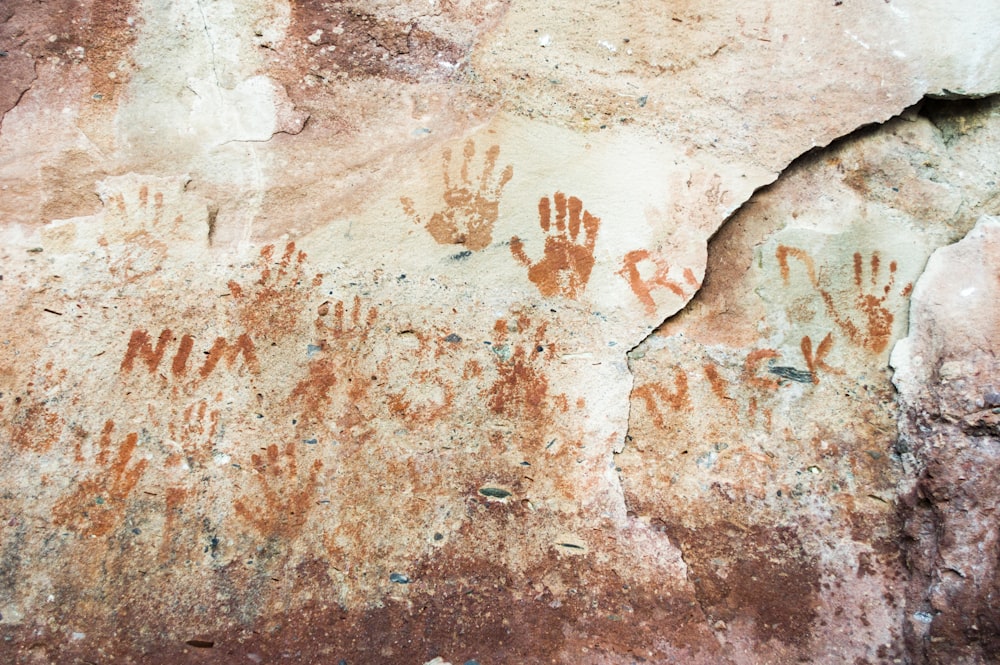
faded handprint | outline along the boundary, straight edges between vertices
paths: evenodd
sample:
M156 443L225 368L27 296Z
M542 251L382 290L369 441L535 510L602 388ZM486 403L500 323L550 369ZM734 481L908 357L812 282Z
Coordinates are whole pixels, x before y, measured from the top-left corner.
M438 244L460 244L473 251L478 251L488 246L492 240L492 230L498 219L499 203L503 190L514 174L512 165L506 165L495 184L492 180L500 150L498 145L491 146L486 152L483 171L475 188L469 177L469 166L475 154L475 143L470 139L465 143L459 183L452 183L450 173L452 151L447 147L443 153L443 168L445 191L443 195L446 210L436 212L426 224L416 211L412 200L405 197L400 199L405 212L418 224L424 226Z
M204 463L208 458L209 453L220 434L220 409L210 409L207 400L202 400L197 403L188 405L183 412L181 425L176 424L177 417L167 426L172 441L179 449L178 454L172 454L168 459L168 464L185 462L190 466ZM216 397L215 403L220 402L221 394Z
M98 453L94 461L95 474L78 483L73 493L59 501L53 509L54 521L83 535L100 537L106 535L122 522L126 508L126 501L148 465L145 459L132 464L132 458L137 445L138 437L137 433L129 433L120 445L112 459L113 446L111 438L114 427L113 421L109 420L105 424L98 445Z
M688 375L682 368L678 368L674 378L674 391L670 390L660 383L652 382L636 386L633 391L632 397L643 400L647 410L657 428L662 429L666 428L666 423L661 405L669 406L672 411L678 411L685 410L689 403L688 390Z
M554 357L556 347L546 341L547 323L536 326L533 335L527 337L533 325L527 316L521 315L515 320L498 319L493 330L498 334L491 347L497 362L498 380L486 391L489 406L493 413L513 416L519 414L527 420L537 421L545 405L549 390L548 379L542 366ZM512 333L517 334L521 341L517 344L507 340Z
M387 354L377 363L378 375L381 379L386 404L391 414L402 419L409 426L415 428L422 424L445 421L451 410L455 395L455 387L452 382L455 362L457 362L456 343L441 334L429 334L416 330L407 330L396 334L401 346L407 350L402 353Z
M358 410L358 401L363 398L370 386L372 375L371 351L369 339L379 315L378 307L365 305L359 296L355 296L351 305L342 301L324 302L318 307L315 322L317 338L312 348L307 374L296 384L289 397L288 403L298 415L297 432L304 436L314 437L333 414L339 413L341 423L351 419Z
M521 263L529 268L528 277L545 297L561 295L574 299L582 294L588 282L595 262L594 250L601 220L584 210L580 199L557 192L554 196L556 217L554 226L552 222L552 203L548 197L543 197L539 203L540 226L546 234L543 257L533 264L525 252L522 241L516 236L511 239L510 245L513 256Z
M340 340L346 338L357 340L365 340L373 329L379 313L375 306L368 306L367 311L362 303L360 296L355 296L350 307L346 307L344 301L338 301L331 307L329 302L322 303L318 311L317 326ZM332 318L328 321L324 318L332 312Z
M228 283L231 294L240 307L239 315L245 329L256 336L271 338L291 333L296 329L304 301L308 296L308 289L319 285L323 278L319 273L310 279L306 277L306 253L297 250L294 242L288 242L275 270L274 265L274 245L268 245L262 248L260 254L260 278L246 291L235 280Z
M251 460L260 491L253 494L262 497L264 506L249 506L242 500L237 500L234 505L236 513L263 535L275 535L291 537L297 534L304 524L323 463L318 459L313 462L305 479L299 477L295 443L288 443L280 453L276 443L266 447L264 455L252 454ZM285 460L284 466L281 457Z

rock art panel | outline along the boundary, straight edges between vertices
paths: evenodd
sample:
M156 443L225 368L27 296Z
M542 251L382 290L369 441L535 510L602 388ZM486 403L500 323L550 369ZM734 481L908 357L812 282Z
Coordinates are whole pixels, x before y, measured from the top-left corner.
M898 439L896 399L887 366L893 344L905 334L913 287L935 245L954 239L971 227L978 212L996 205L978 195L996 175L986 148L946 150L937 106L923 116L913 114L800 162L732 219L712 243L705 285L689 306L629 354L635 379L628 440L616 459L630 513L680 547L708 623L726 646L724 652L735 662L805 658L818 662L888 659L935 653L928 645L930 558L916 583L910 580L911 560L931 544L936 514L913 506L918 495L914 456ZM842 623L868 636L855 642L829 636ZM950 196L919 196L923 192L967 192L971 208L960 208ZM911 519L914 541L900 549L903 519ZM898 347L892 356L900 391L904 368ZM965 108L988 125L993 112ZM988 280L990 271L970 264L969 273ZM919 375L906 384L921 392L927 378ZM972 177L959 161L980 159ZM926 169L919 176L907 170L910 163ZM994 145L989 129L976 137ZM900 195L900 184L914 194Z
M452 2L267 3L236 1L169 3L10 4L1 10L0 268L0 655L15 662L193 661L470 662L860 662L910 658L922 634L906 626L920 578L909 578L896 543L917 458L894 444L896 410L885 364L905 325L910 292L933 249L958 239L997 204L993 99L954 113L929 103L880 130L813 156L720 230L720 225L800 154L866 124L895 116L926 94L981 95L1000 89L994 48L998 14L988 2L964 13L897 2L868 6L781 7L758 1L732 8ZM719 232L711 271L706 243Z

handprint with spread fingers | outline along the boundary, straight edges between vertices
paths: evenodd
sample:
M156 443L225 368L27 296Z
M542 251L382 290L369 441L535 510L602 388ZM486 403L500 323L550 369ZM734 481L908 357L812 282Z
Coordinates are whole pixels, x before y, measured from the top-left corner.
M576 197L568 197L559 191L553 197L555 205L555 222L552 221L552 201L544 196L539 203L540 226L546 234L543 257L533 264L524 250L523 242L516 236L511 239L510 245L513 256L521 263L529 268L528 277L545 297L561 295L576 299L585 289L595 262L594 249L601 220L584 209L581 200Z
M235 512L263 535L296 536L304 525L323 465L319 459L315 460L305 476L300 475L295 443L286 443L282 450L277 444L270 444L265 450L265 455L252 454L251 458L254 474L260 489L251 495L261 498L263 505L250 505L241 499L234 503ZM250 495L245 498L249 501Z
M239 316L246 330L257 336L273 338L293 333L298 324L302 311L301 305L309 296L309 288L321 285L322 275L318 273L311 278L307 276L306 252L296 249L295 242L288 242L279 261L275 260L275 246L271 243L261 249L258 263L260 270L259 279L248 287L244 287L234 280L228 281L230 292L239 308Z
M492 240L492 230L498 219L500 198L503 190L513 176L513 165L506 165L497 181L493 183L493 174L500 151L499 145L492 145L486 153L478 187L474 186L469 176L470 165L475 155L475 143L470 139L465 143L459 183L453 183L450 174L452 151L447 147L443 153L443 171L445 190L443 197L446 206L445 210L436 212L426 224L416 211L412 200L405 197L400 199L405 212L418 224L424 226L438 244L453 244L462 245L471 251L478 251L488 246Z
M884 351L891 337L894 319L894 314L886 304L895 283L896 261L890 262L887 276L884 283L879 287L881 260L878 252L873 252L870 258L869 277L871 292L864 283L864 262L861 252L856 252L853 257L854 281L856 289L854 308L860 315L860 321L840 313L832 295L825 290L819 290L829 314L854 343L876 353ZM908 284L900 290L899 296L906 298L912 290L912 284Z
M892 334L895 317L894 310L898 310L902 303L895 298L906 299L912 291L912 283L908 283L893 297L893 291L898 266L896 260L889 263L888 274L882 282L882 259L877 251L872 253L868 262L868 278L865 277L865 261L861 252L854 252L853 260L854 299L849 313L844 313L841 308L843 297L840 291L823 286L822 274L818 273L812 258L801 248L779 245L776 254L783 281L787 284L790 279L789 259L794 258L804 265L810 282L822 298L829 316L847 335L851 342L874 353L881 353L887 348Z
M98 537L105 536L123 523L130 496L149 463L146 459L133 460L139 439L137 433L129 433L122 442L116 444L112 441L113 421L107 420L97 445L98 451L93 465L99 472L76 483L74 492L58 501L53 509L53 521L83 535Z

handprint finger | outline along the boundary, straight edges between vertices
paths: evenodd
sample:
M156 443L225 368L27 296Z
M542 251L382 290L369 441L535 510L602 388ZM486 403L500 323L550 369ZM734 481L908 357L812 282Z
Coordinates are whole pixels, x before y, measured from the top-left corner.
M288 267L292 256L295 250L295 246L294 242L289 242L286 247L279 264L279 269L278 273L279 277L284 277L288 272Z
M556 208L556 228L561 234L565 234L566 226L567 204L565 195L561 192L556 192L554 196Z
M889 269L889 278L884 288L884 292L885 296L888 296L894 284L895 278L895 274L897 270L897 265L896 261L891 261Z
M480 181L479 193L481 194L487 190L489 181L495 168L496 162L498 158L500 150L499 145L493 145L487 150L484 162L484 166Z
M468 176L468 171L469 165L475 153L475 146L473 141L469 139L464 146L463 153L464 157L461 169L461 177L463 185L468 186L472 184Z
M450 148L445 148L442 152L442 167L445 189L446 191L451 189L450 176L450 166L452 153Z
M547 196L540 199L538 206L540 221L540 225L543 231L548 232L550 228L551 214L551 204L549 199Z
M569 228L570 238L575 240L579 234L580 229L582 206L582 201L576 197L570 197L569 202Z
M513 174L513 165L508 164L503 171L500 179L496 188L495 187L495 192L498 196L507 184L512 178Z
M411 217L414 222L419 225L422 225L422 221L415 208L413 200L407 197L401 197L400 201L403 207L404 212L407 216Z
M522 241L517 236L511 237L510 246L512 254L517 261L525 266L531 266L531 261L524 251Z
M600 221L600 219L586 211L584 211L583 220L583 224L586 234L586 247L592 251L596 244L596 240Z

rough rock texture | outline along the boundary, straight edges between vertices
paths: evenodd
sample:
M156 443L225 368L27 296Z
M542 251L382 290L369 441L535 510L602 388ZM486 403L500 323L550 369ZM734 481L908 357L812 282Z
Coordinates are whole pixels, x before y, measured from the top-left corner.
M982 97L1000 91L1000 7L988 2L748 3L722 9L706 4L459 1L259 2L255 0L45 3L11 0L0 12L0 657L12 662L430 662L533 663L988 662L996 651L995 553L986 453L994 443L989 333L992 221L946 252L974 256L982 316L945 331L936 312L950 269L923 270L931 254L998 215L998 102L922 101L923 97ZM887 364L914 295L913 332L894 357L900 401ZM961 478L937 467L980 458Z
M915 655L932 663L972 663L993 660L1000 651L1000 545L997 532L998 482L1000 471L1000 389L997 334L1000 328L995 307L1000 290L998 255L1000 251L1000 220L985 215L962 241L934 252L914 291L909 335L893 352L896 382L905 411L902 442L920 465L919 481L901 506L901 516L905 519L903 549L913 577L908 590L913 613L906 625L908 643Z
M826 662L920 661L916 642L906 641L914 610L910 584L920 587L929 571L915 571L900 546L902 523L918 466L897 440L897 407L886 363L894 342L905 332L909 295L933 248L960 239L982 213L998 211L997 103L988 102L949 107L929 102L876 129L863 132L797 162L781 179L741 209L712 241L705 284L689 305L630 354L635 379L628 442L617 459L630 511L679 546L707 621L736 662L793 662L797 659Z

